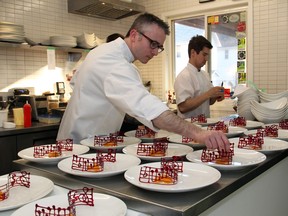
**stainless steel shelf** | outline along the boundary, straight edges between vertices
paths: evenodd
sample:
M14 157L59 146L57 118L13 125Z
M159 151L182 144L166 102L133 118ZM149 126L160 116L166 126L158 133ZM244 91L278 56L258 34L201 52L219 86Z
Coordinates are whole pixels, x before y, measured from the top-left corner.
M0 42L0 47L13 48L25 49L30 50L46 51L48 49L54 49L58 51L69 52L69 53L78 52L76 53L88 52L91 50L87 49L77 48L63 47L45 46L40 45L30 46L29 44L25 43L14 43L4 42Z

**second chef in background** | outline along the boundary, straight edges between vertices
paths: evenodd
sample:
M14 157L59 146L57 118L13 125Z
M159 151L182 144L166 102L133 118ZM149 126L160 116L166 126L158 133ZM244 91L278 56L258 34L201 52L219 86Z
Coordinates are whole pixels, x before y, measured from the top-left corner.
M188 45L188 51L189 61L186 67L180 72L176 78L174 85L174 89L176 94L176 99L178 114L181 118L187 118L196 117L199 115L203 114L207 117L210 117L210 105L212 105L217 101L222 101L224 98L224 88L219 86L213 87L208 73L200 69L206 64L206 63L210 54L210 52L213 47L211 43L203 36L198 35L191 38Z

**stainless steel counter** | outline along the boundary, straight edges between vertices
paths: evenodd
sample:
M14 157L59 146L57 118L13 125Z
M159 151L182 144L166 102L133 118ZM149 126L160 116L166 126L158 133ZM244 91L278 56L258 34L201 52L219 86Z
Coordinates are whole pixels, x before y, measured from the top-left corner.
M129 209L133 209L137 211L159 216L194 215L198 215L211 207L221 200L264 172L280 161L288 156L288 150L286 150L267 155L267 160L256 166L238 171L225 171L221 172L222 175L220 180L214 184L196 191L181 193L164 193L148 191L138 188L132 185L125 180L123 174L111 177L99 179L93 179L81 177L76 177L62 172L55 166L49 166L28 162L22 159L14 161L15 168L21 170L26 170L34 174L41 175L49 178L54 181L55 184L69 189L75 189L85 186L94 188L96 192L109 194L120 198L126 203Z

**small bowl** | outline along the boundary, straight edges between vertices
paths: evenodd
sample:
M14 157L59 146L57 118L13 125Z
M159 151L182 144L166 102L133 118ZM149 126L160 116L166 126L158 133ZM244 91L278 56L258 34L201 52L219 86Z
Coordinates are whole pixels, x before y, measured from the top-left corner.
M38 117L39 122L49 124L55 124L60 122L61 118L61 117L50 115L42 115Z
M12 122L3 122L3 128L9 129L10 128L15 128L16 126L16 124Z

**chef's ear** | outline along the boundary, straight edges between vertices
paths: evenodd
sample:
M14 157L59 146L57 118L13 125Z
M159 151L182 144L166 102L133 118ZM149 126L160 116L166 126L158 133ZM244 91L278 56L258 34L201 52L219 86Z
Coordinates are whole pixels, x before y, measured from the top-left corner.
M137 40L136 39L139 34L137 30L135 29L131 29L130 32L130 37L129 35L130 38L133 42Z

